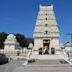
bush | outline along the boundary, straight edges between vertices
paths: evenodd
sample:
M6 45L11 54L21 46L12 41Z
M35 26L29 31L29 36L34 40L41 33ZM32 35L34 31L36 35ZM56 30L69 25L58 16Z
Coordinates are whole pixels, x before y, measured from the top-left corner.
M28 62L35 62L37 60L33 59L29 59Z
M0 65L7 63L8 63L8 59L4 54L0 54Z

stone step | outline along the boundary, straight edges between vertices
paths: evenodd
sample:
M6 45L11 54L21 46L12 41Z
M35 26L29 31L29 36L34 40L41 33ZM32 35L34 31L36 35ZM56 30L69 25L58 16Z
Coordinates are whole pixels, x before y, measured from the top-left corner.
M65 59L64 54L60 54L58 55L31 55L31 58L40 59L47 59L49 60L54 59L52 60L57 59Z
M68 64L68 62L65 62L67 61L60 59L62 60L37 60L34 62L28 63L28 65L56 65L59 64L57 65L64 64Z

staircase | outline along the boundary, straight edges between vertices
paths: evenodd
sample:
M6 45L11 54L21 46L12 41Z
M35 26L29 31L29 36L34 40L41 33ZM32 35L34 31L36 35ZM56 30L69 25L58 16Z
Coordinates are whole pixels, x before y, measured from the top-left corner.
M56 54L58 55L32 55L31 58L34 58L43 60L47 59L45 60L55 60L60 59L64 59L64 54L58 54L60 55Z
M57 60L36 60L36 61L32 63L28 63L28 65L59 65L63 64L67 64L69 63L62 59L60 60L61 59Z

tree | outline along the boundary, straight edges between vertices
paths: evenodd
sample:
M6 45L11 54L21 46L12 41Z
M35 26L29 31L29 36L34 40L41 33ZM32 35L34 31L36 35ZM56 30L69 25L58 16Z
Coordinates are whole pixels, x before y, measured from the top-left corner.
M34 39L32 38L26 38L27 42L27 45L28 47L31 42L34 46Z
M21 47L27 46L26 45L26 40L25 36L20 34L16 34L17 42L19 42Z
M33 43L34 45L34 40L31 38L26 38L24 35L20 34L15 34L17 41L18 42L19 42L21 47L28 47L29 45L29 43ZM8 34L4 32L1 32L0 35L0 48L2 49L4 46L4 42L7 37Z
M0 48L3 48L4 44L3 43L7 37L8 34L4 32L1 32L0 35Z

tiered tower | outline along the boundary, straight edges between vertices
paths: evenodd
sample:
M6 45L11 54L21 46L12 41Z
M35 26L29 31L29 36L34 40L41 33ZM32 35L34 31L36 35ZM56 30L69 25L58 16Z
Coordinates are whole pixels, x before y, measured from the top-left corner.
M56 54L60 54L61 52L60 53L61 50L59 46L60 42L59 44L59 39L60 35L59 30L56 19L53 9L53 5L49 6L44 6L40 5L40 9L39 10L37 19L36 24L34 31L33 38L34 36L34 48L32 54L35 55L33 54L38 55L45 55Z

